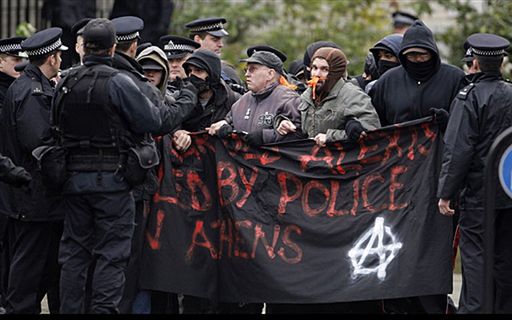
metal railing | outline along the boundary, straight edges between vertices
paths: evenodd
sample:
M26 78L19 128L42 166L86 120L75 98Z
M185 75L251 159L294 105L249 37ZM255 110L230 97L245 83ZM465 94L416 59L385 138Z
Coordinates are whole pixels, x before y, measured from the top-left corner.
M43 17L42 11L45 0L0 0L0 38L12 37L16 35L16 28L21 24L25 22L29 23L38 30L50 27L50 22ZM96 17L108 17L112 8L114 0L83 0L86 1L96 1Z

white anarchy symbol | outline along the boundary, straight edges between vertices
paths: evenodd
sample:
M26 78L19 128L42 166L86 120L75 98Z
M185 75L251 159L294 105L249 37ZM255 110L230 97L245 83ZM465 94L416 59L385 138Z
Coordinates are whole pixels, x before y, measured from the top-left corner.
M365 274L377 273L377 277L381 280L384 280L386 276L386 269L388 265L394 258L402 246L402 243L396 241L396 237L391 232L391 228L387 226L384 226L384 218L380 217L375 219L374 227L366 232L357 242L353 248L349 251L348 256L350 257L352 265L354 269L353 278L360 274L367 275ZM384 244L384 236L388 236L390 241L388 241ZM378 257L378 263L375 267L375 261L374 257ZM367 240L366 247L362 247Z

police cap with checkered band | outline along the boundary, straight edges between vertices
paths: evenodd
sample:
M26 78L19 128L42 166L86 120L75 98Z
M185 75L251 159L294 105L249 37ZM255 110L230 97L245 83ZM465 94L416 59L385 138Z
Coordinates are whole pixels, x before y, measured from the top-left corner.
M10 38L2 39L0 41L0 53L22 58L27 58L27 54L22 50L21 46L21 42L27 38L24 37L14 37Z
M200 47L200 44L190 39L178 36L172 35L166 35L159 38L159 40L168 59L177 59L182 58L188 54L190 54Z
M116 37L118 42L131 41L135 39L140 39L140 34L138 33L144 29L144 21L140 18L133 16L121 16L123 17L118 17L111 20L114 26L116 33Z
M510 42L506 39L500 36L494 34L484 33L477 33L471 35L467 38L467 42L471 49L474 55L479 56L501 56L506 54L506 49L510 47Z
M225 18L217 17L211 17L209 18L205 18L197 19L186 24L185 26L191 34L196 34L204 32L217 37L222 37L230 35L224 28L223 24L227 22Z
M57 27L47 28L36 33L22 42L21 45L22 49L26 52L29 58L33 58L42 57L58 50L63 51L67 50L68 48L62 44L61 37L62 33L62 29Z

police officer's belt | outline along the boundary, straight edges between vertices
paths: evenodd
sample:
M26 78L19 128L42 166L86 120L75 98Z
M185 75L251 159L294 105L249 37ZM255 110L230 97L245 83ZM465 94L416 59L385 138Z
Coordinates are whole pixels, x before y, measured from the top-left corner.
M83 149L79 148L68 149L67 160L67 170L72 171L115 171L120 167L121 159L118 149L89 148Z

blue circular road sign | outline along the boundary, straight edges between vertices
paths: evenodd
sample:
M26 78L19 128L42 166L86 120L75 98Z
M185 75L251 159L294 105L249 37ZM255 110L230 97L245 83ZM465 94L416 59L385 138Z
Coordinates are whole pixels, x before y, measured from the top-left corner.
M503 189L510 198L512 198L512 146L511 144L502 155L500 160L498 173L499 177L500 183Z

